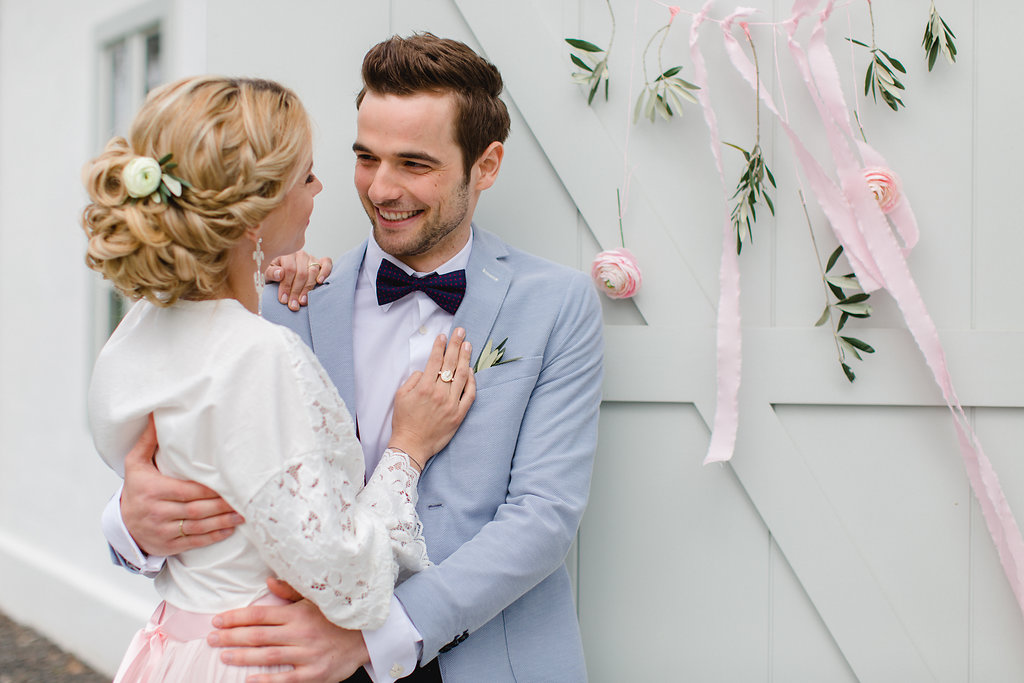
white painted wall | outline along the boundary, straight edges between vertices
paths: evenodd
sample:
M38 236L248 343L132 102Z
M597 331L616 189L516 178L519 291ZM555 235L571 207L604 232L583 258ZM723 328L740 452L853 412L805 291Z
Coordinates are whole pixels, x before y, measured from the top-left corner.
M317 124L316 168L324 182L308 241L317 253L338 253L363 237L367 225L351 188L351 154L359 62L365 49L387 35L425 29L466 41L498 63L506 80L514 125L500 182L484 196L477 221L518 246L585 270L596 249L616 246L615 188L623 186L624 149L634 170L625 219L626 240L645 268L645 289L631 302L605 302L608 358L600 447L591 503L574 558L588 665L593 681L665 679L708 681L1013 681L1024 677L1024 626L970 492L946 410L891 301L878 294L871 324L854 327L879 353L856 367L858 383L849 386L838 370L827 331L812 328L821 296L786 139L764 113L762 142L779 183L776 218L757 223L757 242L742 253L745 370L737 457L731 465L701 468L714 401L714 335L722 195L699 109L690 107L679 122L628 125L632 64L668 12L657 3L612 2L618 19L611 100L589 106L570 82L565 36L607 42L607 8L597 0L498 2L494 0L395 0L370 3L254 0L167 0L174 77L201 70L276 78L298 90ZM98 528L98 514L117 481L94 456L85 426L84 397L92 355L91 278L81 261L79 166L96 148L92 119L94 31L146 2L111 0L82 2L0 0L0 375L0 609L40 629L100 668L110 672L155 598L147 581L110 567ZM874 3L879 44L908 64L906 108L898 113L860 100L868 138L901 174L923 232L909 263L940 331L955 383L1018 514L1024 514L1024 466L1016 456L1024 434L1024 372L1015 361L1024 337L1015 282L1024 236L1015 202L1022 184L1015 124L1024 112L1015 35L1024 15L1017 2L938 2L958 36L959 63L925 72L919 46L928 3ZM749 145L753 125L750 93L726 64L713 26L702 37L723 139ZM863 54L855 53L855 74L843 36L868 34L865 5L841 2L828 34L850 97L863 73ZM794 121L816 152L824 151L811 111L790 70L780 75ZM666 45L666 61L694 76L686 44L690 17L682 13ZM786 16L786 0L756 0L766 18ZM823 251L834 246L819 212L811 209ZM729 185L738 172L738 155L725 153ZM733 6L719 1L711 16L723 17ZM778 98L777 75L765 77Z
M95 152L93 136L93 29L99 22L137 5L132 0L103 0L87 3L47 1L28 3L4 0L0 7L0 271L7 274L0 286L2 325L0 329L0 503L0 607L11 616L41 630L95 666L108 671L118 660L113 650L132 635L131 623L145 618L152 591L145 581L116 570L109 562L97 523L99 511L117 485L117 479L93 454L84 411L87 382L92 359L91 278L83 263L84 242L77 218L85 199L78 174L85 160Z

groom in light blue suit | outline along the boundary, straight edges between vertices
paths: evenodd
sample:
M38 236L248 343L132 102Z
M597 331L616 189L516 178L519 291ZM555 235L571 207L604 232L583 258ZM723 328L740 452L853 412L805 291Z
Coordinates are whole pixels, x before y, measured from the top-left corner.
M482 349L487 339L507 339L508 352L522 358L478 372L476 402L451 444L428 463L419 487L419 508L430 558L438 565L414 576L396 588L396 596L423 637L422 663L429 662L441 649L440 666L443 681L582 681L586 678L571 588L564 561L586 503L596 438L596 421L600 387L600 311L588 280L578 274L506 246L495 235L476 229L466 274L466 296L453 322L466 330L474 349ZM339 260L332 280L311 294L308 307L293 315L285 306L267 307L266 317L290 326L313 348L345 400L356 412L351 335L356 279L366 251L365 244Z
M370 402L380 380L388 398L404 375L387 382L376 360L385 354L411 356L407 370L423 366L415 357L416 336L432 324L445 332L464 330L476 354L507 339L503 363L477 371L477 399L452 442L426 465L419 487L419 505L429 555L435 565L397 586L392 612L414 630L413 680L440 680L453 683L557 681L568 683L587 680L579 632L565 560L587 501L596 439L602 363L601 310L587 276L514 249L470 223L478 197L498 176L508 124L498 71L463 44L425 34L388 40L369 51L363 66L364 92L360 93L355 182L374 229L371 239L340 259L329 282L310 293L308 306L295 313L268 300L263 315L294 330L312 347L355 416L368 460L374 456L373 438L381 430ZM465 268L465 296L453 314L439 310L422 291L390 304L374 298L373 283L382 259L415 276ZM392 680L411 672L392 642L381 644L379 635L364 634L367 647L334 648L321 654L342 672L366 663L375 680ZM310 611L295 611L295 633L329 628L337 638L362 639L358 632L344 632ZM266 663L267 648L228 650L235 663ZM230 625L279 622L278 614L259 622L253 611L240 610ZM222 645L257 645L230 629L220 632ZM277 644L287 647L292 639L282 629ZM499 120L495 131L487 128L490 117ZM395 351L380 348L397 339ZM350 680L367 680L361 671Z

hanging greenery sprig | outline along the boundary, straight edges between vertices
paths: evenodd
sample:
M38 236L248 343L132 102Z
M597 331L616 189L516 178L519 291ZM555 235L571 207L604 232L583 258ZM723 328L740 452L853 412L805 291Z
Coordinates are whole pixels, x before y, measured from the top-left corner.
M755 69L756 84L755 93L755 107L756 125L755 144L749 152L738 145L726 142L725 144L741 152L746 160L746 165L732 197L735 203L731 212L732 223L736 233L736 244L737 254L741 253L744 228L748 239L752 244L752 225L756 220L756 207L759 202L763 201L774 217L774 206L765 184L765 179L775 188L776 184L773 174L765 162L759 143L760 139L760 83L758 58L747 24L741 23L752 52Z
M608 60L614 40L616 24L610 0L606 0L611 20L612 27L607 50L589 41L577 38L568 38L564 40L577 52L570 52L571 61L581 70L572 73L572 79L577 82L588 86L588 105L590 105L603 81L604 84L604 94L607 102L609 95L609 83Z
M932 70L940 50L951 64L956 62L957 50L954 41L955 35L938 13L932 0L930 10L929 19L926 26L922 44L924 48L928 62L928 71Z
M838 361L849 382L853 382L857 378L848 361L848 356L852 356L859 360L863 360L862 353L869 354L876 352L874 348L858 338L840 334L850 318L869 318L873 310L867 302L871 295L862 291L855 274L836 275L831 273L843 251L843 246L839 246L833 251L825 265L822 263L803 193L799 192L800 199L811 236L812 244L819 267L825 292L825 307L814 327L819 327L829 323L835 343ZM850 291L858 292L850 295ZM835 319L838 312L838 321Z
M867 0L868 5L872 37L870 46L863 42L852 38L846 38L853 43L869 49L871 54L871 58L865 76L864 91L865 96L871 94L876 103L879 97L894 111L898 111L900 106L905 106L897 93L905 89L895 72L906 74L905 68L900 61L894 58L884 51L877 47L875 40L875 25L871 0Z
M667 121L675 114L681 114L684 100L696 104L698 99L689 91L700 89L698 86L675 75L682 71L682 66L676 66L664 71L662 61L662 50L674 19L679 10L677 7L670 7L670 21L652 35L642 53L642 68L645 82L637 101L634 112L634 124L642 115L654 123L656 113ZM660 33L661 37L658 47L658 68L660 75L652 82L647 78L646 57L650 47Z

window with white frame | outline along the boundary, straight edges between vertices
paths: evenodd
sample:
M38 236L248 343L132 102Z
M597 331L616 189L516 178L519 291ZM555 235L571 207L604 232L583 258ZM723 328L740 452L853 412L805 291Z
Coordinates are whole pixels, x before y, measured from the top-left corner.
M130 12L105 23L98 28L96 36L97 55L96 122L97 153L110 138L118 135L127 137L132 119L149 91L165 81L167 68L164 33L167 3L159 0L141 5ZM129 302L105 280L99 280L94 297L94 323L96 350L100 348L126 313Z

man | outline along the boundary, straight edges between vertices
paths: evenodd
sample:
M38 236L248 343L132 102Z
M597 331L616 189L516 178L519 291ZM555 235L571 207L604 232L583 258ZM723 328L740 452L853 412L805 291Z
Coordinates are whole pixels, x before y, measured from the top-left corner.
M471 225L479 194L496 182L509 125L499 71L461 43L425 34L387 40L367 52L362 69L364 88L358 97L355 184L372 225L372 238L340 260L330 281L308 294L308 306L295 313L285 306L265 304L265 316L294 330L313 348L354 414L370 472L390 433L391 398L402 380L421 366L437 333L464 334L479 353L506 341L501 362L479 363L475 404L452 442L428 463L419 486L419 510L432 566L397 586L388 623L375 632L346 631L329 623L308 603L236 610L217 617L210 643L229 647L223 657L231 664L290 663L296 667L294 679L280 673L261 680L339 680L364 665L376 681L399 679L467 682L585 681L582 650L565 560L586 503L594 454L601 379L601 310L587 276L507 247L494 236ZM156 493L164 478L151 474L146 493L136 493L127 473L121 506L126 526L142 547L169 548L168 535L203 534L201 541L179 536L186 543L210 543L226 532L216 530L237 521L208 493L181 490L182 481ZM149 499L197 500L164 508L173 511L147 526L140 522ZM403 283L409 274L417 278L436 272L445 278L441 292ZM446 286L465 277L465 298ZM161 526L162 535L145 530Z

